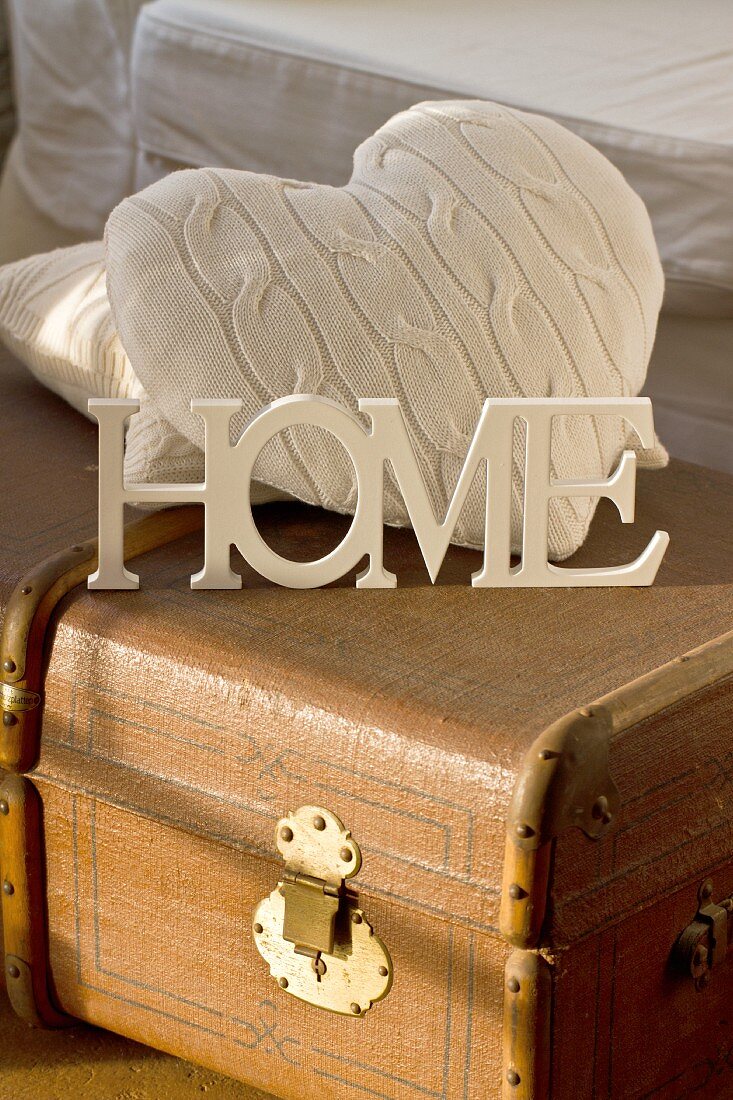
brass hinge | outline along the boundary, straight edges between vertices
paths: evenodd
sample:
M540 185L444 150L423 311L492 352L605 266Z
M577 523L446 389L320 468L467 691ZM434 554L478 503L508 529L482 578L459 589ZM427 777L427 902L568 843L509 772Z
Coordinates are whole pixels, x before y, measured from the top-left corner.
M258 905L252 921L256 945L282 990L329 1011L362 1017L374 1002L386 996L392 984L392 965L389 953L358 906L355 893L347 889L345 879L354 877L361 865L361 849L336 815L317 806L305 806L277 822L276 845L286 861L285 873L274 891Z
M335 921L339 903L339 888L321 879L302 873L294 873L286 871L284 877L281 890L285 903L283 937L294 944L294 952L313 957L320 953L332 954L333 950Z
M718 968L724 962L733 938L733 897L724 898L718 903L712 902L713 886L711 880L706 880L700 887L698 894L699 907L694 919L680 935L675 945L674 956L683 974L691 976L698 992L703 991L710 982L713 969Z

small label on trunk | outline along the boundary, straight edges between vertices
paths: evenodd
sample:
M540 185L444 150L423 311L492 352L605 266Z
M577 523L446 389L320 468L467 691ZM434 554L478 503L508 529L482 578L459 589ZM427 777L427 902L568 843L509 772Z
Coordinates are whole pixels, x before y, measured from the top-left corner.
M0 704L3 710L11 712L23 712L33 710L40 704L41 696L37 693L25 688L4 683L0 685Z

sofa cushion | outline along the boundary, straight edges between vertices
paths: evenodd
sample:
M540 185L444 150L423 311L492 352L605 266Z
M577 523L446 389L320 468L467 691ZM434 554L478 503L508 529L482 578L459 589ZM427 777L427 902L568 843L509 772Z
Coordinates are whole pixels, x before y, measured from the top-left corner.
M616 0L505 3L500 0L338 0L277 0L154 0L140 14L133 54L133 82L137 135L144 156L162 156L177 164L234 167L335 184L348 180L353 149L392 114L422 99L464 96L490 99L555 117L599 149L621 170L649 208L667 280L667 304L677 310L709 314L733 313L733 190L731 186L733 122L733 16L729 7L714 0L693 4L680 0L668 3L661 18L658 0L639 0L620 11ZM137 186L151 182L144 172Z

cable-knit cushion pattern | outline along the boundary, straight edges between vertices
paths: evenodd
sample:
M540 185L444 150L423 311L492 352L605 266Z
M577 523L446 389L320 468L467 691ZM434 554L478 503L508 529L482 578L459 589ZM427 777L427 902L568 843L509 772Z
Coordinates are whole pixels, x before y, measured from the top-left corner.
M202 422L189 411L192 397L242 397L245 411L231 423L234 438L254 411L275 397L298 392L324 395L355 411L358 397L397 397L401 403L436 513L443 516L486 396L625 396L637 394L643 384L663 291L663 278L646 209L615 168L592 147L552 121L483 101L426 102L396 116L357 149L350 183L339 189L230 170L201 169L176 173L119 204L107 225L108 289L122 341L149 398L145 410L130 425L127 477L144 478L152 428L162 417L199 448L203 445ZM350 462L334 439L311 429L296 428L268 444L256 469L259 480L301 499L347 513L355 507L355 484ZM555 477L607 476L624 446L634 443L619 417L557 419L551 471ZM549 555L559 560L576 550L586 535L596 501L560 499L551 505ZM485 486L476 478L453 541L482 546ZM513 547L520 547L522 434L517 430L514 453ZM391 525L409 523L399 490L388 467L384 516ZM648 465L666 461L661 447L646 456ZM202 476L200 455L189 479Z

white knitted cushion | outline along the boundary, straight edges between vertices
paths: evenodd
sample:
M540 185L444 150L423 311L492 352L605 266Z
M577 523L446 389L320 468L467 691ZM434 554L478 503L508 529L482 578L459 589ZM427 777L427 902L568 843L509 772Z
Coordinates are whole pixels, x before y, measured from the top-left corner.
M401 403L437 514L443 516L486 396L625 396L637 394L643 384L663 291L663 278L646 209L615 168L591 146L550 120L482 101L423 103L396 116L356 150L351 181L342 189L229 170L201 169L176 173L119 204L106 227L109 293L122 340L150 400L130 427L127 477L145 476L144 457L161 417L200 448L203 443L202 421L189 411L192 397L242 397L245 411L232 422L233 439L256 409L276 397L296 392L326 395L355 412L358 397L397 397ZM336 511L354 512L356 487L350 462L335 440L313 429L297 428L270 443L260 459L256 475L271 486ZM620 417L557 419L553 447L554 477L607 476L625 445L635 445ZM559 560L577 549L587 532L596 501L560 499L550 506L550 556ZM455 542L479 547L483 542L485 485L477 477L455 532ZM513 547L520 547L522 439L517 431L514 477ZM401 495L388 469L384 518L393 525L409 523ZM664 450L658 447L646 464L664 464ZM201 460L190 469L190 480L201 480Z
M103 242L92 242L26 258L0 268L0 335L5 343L31 370L36 377L86 415L88 397L130 397L137 393L139 386L115 329L106 293Z

